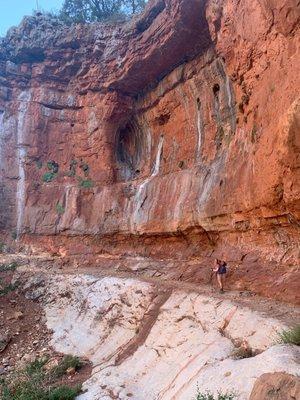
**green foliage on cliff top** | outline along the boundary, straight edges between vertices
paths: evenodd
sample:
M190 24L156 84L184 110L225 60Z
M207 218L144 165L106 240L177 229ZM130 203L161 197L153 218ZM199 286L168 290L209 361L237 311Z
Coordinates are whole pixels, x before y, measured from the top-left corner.
M59 15L62 21L69 24L74 23L87 23L111 19L115 17L135 14L141 12L145 6L146 0L65 0Z

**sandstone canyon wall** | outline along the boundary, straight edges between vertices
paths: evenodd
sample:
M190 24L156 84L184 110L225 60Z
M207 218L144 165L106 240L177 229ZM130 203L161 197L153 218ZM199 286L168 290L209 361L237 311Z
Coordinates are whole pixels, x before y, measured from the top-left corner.
M158 0L150 2L144 14L127 23L114 26L106 24L66 27L56 20L40 15L24 19L20 26L11 30L0 45L0 167L1 171L0 202L0 230L6 239L13 236L24 250L33 252L48 251L62 257L65 263L135 271L140 274L178 280L206 283L210 282L212 259L217 256L225 258L230 266L228 285L234 289L251 291L285 301L298 302L300 202L300 123L299 2L295 0Z

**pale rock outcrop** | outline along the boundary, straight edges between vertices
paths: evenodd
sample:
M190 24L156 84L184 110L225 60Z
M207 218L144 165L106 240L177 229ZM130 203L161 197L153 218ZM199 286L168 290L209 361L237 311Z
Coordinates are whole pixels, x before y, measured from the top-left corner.
M75 354L85 357L92 361L94 366L92 376L84 385L87 392L78 397L83 400L118 399L132 398L136 400L154 399L159 400L191 399L196 395L197 384L201 391L224 392L236 392L239 400L248 400L256 379L266 373L281 372L296 375L300 372L299 362L300 352L296 346L276 345L277 333L287 327L280 320L225 299L221 299L196 292L156 286L156 284L131 278L111 277L100 277L89 275L66 275L50 276L43 274L43 301L45 308L48 326L53 332L52 345L60 352ZM242 359L234 359L234 349L245 343L252 349L253 357ZM26 290L35 293L35 282L40 279L36 276L28 279Z

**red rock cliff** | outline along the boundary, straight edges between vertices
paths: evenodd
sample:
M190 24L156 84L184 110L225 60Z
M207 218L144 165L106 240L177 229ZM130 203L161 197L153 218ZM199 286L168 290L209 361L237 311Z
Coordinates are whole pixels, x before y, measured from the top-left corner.
M299 2L295 0L206 0L157 0L150 3L144 15L124 25L111 26L103 24L65 27L56 20L40 16L26 18L2 40L0 50L0 111L1 151L0 226L4 235L17 237L26 248L35 251L47 250L84 264L96 263L101 268L131 269L146 274L187 281L209 283L211 263L215 256L224 257L230 263L229 286L236 289L245 289L286 301L298 302L297 283L299 268L300 187L299 182L300 151L299 50Z

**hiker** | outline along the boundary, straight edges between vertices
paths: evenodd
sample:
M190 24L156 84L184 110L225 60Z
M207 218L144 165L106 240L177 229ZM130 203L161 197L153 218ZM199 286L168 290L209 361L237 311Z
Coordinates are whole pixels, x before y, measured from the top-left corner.
M226 267L227 265L225 261L222 261L218 259L215 259L215 267L212 271L216 273L217 281L218 283L220 288L220 292L223 293L224 291L225 276L227 272L227 268Z

